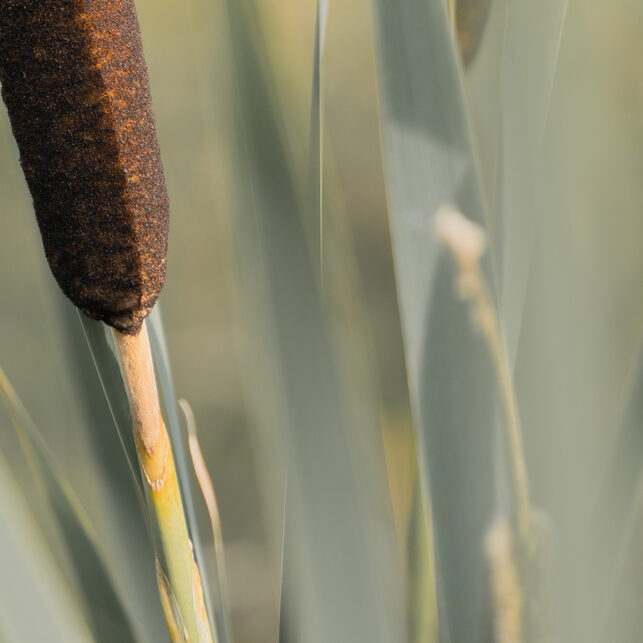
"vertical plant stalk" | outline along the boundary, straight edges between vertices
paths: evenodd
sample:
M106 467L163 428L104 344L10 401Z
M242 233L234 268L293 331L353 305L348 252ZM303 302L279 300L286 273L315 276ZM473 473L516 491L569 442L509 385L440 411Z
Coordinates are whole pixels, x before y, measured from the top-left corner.
M31 195L48 263L63 292L82 312L111 326L131 410L135 443L160 569L159 588L164 606L177 603L166 617L173 639L202 643L212 642L199 573L194 558L168 435L161 414L149 342L144 320L152 310L165 280L169 223L169 205L152 108L148 75L134 0L60 0L56 2L27 2L23 0L3 0L0 4L0 83Z
M507 435L510 451L510 458L516 507L516 518L519 532L523 538L527 539L531 525L531 512L529 482L524 453L522 429L515 390L513 384L507 348L495 308L492 303L488 287L485 281L481 278L477 296L474 301L475 315L489 348L497 375L506 421Z
M318 237L316 251L319 255L320 285L323 289L324 279L324 204L323 200L324 170L323 164L324 154L324 111L323 102L324 68L323 59L324 55L325 35L328 10L330 0L318 0L315 19L315 37L313 63L313 75L312 79L309 142L308 194L310 211L317 217L317 233Z
M480 267L480 259L486 247L486 239L483 230L451 206L444 206L436 213L436 232L455 258L458 269L458 286L460 297L471 303L474 321L484 338L492 358L504 409L506 434L509 452L511 485L513 493L514 511L511 520L499 515L488 531L485 544L491 572L491 588L496 643L544 642L550 640L548 606L549 586L549 525L545 517L531 507L529 485L517 398L513 384L507 347L491 294Z
M457 29L456 24L456 0L448 0L449 18L451 29L453 35L455 38Z
M220 515L214 487L204 459L198 438L195 418L192 409L186 400L180 399L178 403L184 414L188 431L188 444L195 474L205 502L210 520L216 564L217 573L215 577L218 603L218 616L223 627L222 637L227 641L231 641L230 609L229 593L223 543L224 545Z
M195 563L178 485L170 441L161 413L147 329L144 323L137 335L127 335L114 329L113 334L122 374L130 405L134 438L147 500L151 510L150 514L161 567L167 578L176 604L172 606L169 600L162 600L170 632L174 642L185 640L201 643L209 643L213 641L206 613L199 571ZM167 596L167 585L158 587L162 596ZM176 622L181 622L184 627L175 627ZM181 638L184 630L188 634L185 639ZM169 604L173 607L170 613L167 608Z
M487 243L484 234L477 224L470 221L450 206L445 206L436 213L436 229L439 237L451 251L458 265L459 272L458 279L459 292L461 297L471 302L475 322L485 339L491 355L498 380L506 421L507 438L510 454L512 484L515 497L516 523L521 537L527 539L530 529L531 517L529 483L525 458L520 418L507 350L497 314L486 282L480 269L479 261Z

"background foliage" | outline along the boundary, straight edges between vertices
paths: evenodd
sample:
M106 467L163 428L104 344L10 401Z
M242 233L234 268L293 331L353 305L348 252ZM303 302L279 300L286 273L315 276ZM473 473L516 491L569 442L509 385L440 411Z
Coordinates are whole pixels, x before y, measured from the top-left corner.
M312 1L137 0L172 211L168 280L160 300L175 389L193 408L221 510L235 639L238 643L277 640L281 599L284 486L289 483L284 574L287 622L309 641L437 641L428 505L433 493L441 616L465 628L453 640L473 640L484 568L482 539L502 501L493 379L463 305L455 300L449 262L439 256L431 235L431 216L444 200L456 201L467 215L484 223L491 243L485 266L505 325L522 416L534 504L549 515L555 539L552 594L560 640L637 640L643 596L641 577L640 409L643 248L643 123L642 42L643 9L636 0L617 3L492 1L480 50L465 70L449 36L447 7L437 0L329 2L319 87L314 81L317 4ZM76 315L59 293L47 268L5 112L0 109L0 208L5 234L0 235L0 364L42 434L62 479L84 507L118 593L140 640L164 641L150 549L131 476ZM51 516L5 407L0 413L2 561L27 561L0 581L0 639L41 641L42 632L72 631L83 641L95 623L57 588L62 581L43 548ZM61 603L44 603L35 621L22 591L35 597L31 582ZM323 173L323 242L320 256L318 209L310 179ZM210 570L214 568L207 516L197 501L197 517ZM314 121L316 101L324 125L316 148ZM10 618L8 596L23 618Z

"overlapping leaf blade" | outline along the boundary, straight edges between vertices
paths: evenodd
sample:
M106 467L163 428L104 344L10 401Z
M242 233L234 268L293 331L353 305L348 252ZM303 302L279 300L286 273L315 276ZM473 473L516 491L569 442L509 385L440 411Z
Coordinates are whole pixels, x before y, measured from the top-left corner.
M377 53L379 58L381 118L385 175L396 276L407 363L410 398L422 466L423 485L432 502L435 537L441 639L461 643L484 640L486 595L483 550L484 534L494 512L494 427L492 397L493 376L485 346L471 325L467 308L458 298L454 286L454 270L446 254L440 251L433 233L433 215L440 205L453 202L469 217L483 225L485 219L459 68L449 29L445 3L440 0L402 0L396 3L375 0ZM491 273L488 262L484 266L487 276Z
M0 456L0 549L0 568L2 572L2 582L0 586L0 630L7 641L50 641L54 643L85 643L93 639L68 586L60 574L43 541L38 535L38 529L14 480L8 472L8 466L4 456Z
M339 365L321 301L314 266L307 249L304 224L272 94L273 85L265 67L265 52L252 1L227 2L239 101L236 107L238 135L238 206L234 220L239 252L244 311L254 338L251 366L264 424L272 430L273 451L287 460L290 487L288 510L295 536L291 542L296 574L294 581L302 640L352 642L401 640L394 552L389 524L381 510L372 471L384 472L380 453L370 450L374 434L363 434L367 450L377 458L366 469L359 461L366 455L356 452L361 427L348 426L337 374Z
M313 237L313 243L309 242L312 257L317 257L317 261L313 260L319 267L319 284L323 287L324 237L323 196L323 55L328 8L328 0L318 0L315 20L315 33L309 131L308 170L308 212L310 217L308 221L309 237ZM293 556L288 545L296 535L288 534L292 528L288 507L289 503L288 498L293 494L286 489L285 500L284 533L282 549L282 586L281 593L279 642L283 643L299 640L299 620L297 616L297 593L292 585L292 577L295 572Z
M193 541L195 557L202 571L202 581L206 598L206 609L210 609L209 587L199 541L194 505L192 500L190 475L186 457L185 436L181 431L160 320L160 314L157 310L148 322L150 340L152 345L152 355L159 374L159 397L167 420L172 447L175 452L175 463L190 536ZM139 470L131 426L131 421L128 401L110 336L110 330L103 324L81 316L81 320L107 400L136 481L143 500L144 492ZM158 551L157 556L163 561L163 552Z
M39 432L26 412L4 373L0 370L0 391L10 411L12 422L32 468L32 473L40 479L41 489L47 498L68 551L79 593L79 599L87 610L86 614L96 641L108 643L116 638L124 643L137 641L126 612L118 596L110 575L98 546L96 536L88 519L78 501L59 474Z
M547 201L543 196L542 161L545 135L567 8L567 0L549 0L535 3L524 0L498 0L492 4L490 19L479 54L466 75L468 107L471 113L490 219L493 223L492 242L499 285L500 310L512 363L516 358L537 226Z
M227 643L232 640L229 619L229 607L225 602L225 594L222 590L218 569L213 575L209 574L201 542L194 502L194 477L191 464L187 455L186 433L181 427L176 396L172 377L160 310L157 305L148 319L148 327L153 356L160 386L161 398L166 414L177 474L195 557L200 570L206 606L212 623L216 625L219 643ZM213 606L210 588L211 580L214 584L216 600L215 619L210 612Z
M52 293L59 315L60 339L75 394L74 402L80 412L84 430L88 438L87 460L92 463L92 473L99 500L90 507L109 569L113 572L114 583L140 640L150 643L167 640L167 631L158 599L150 536L141 495L140 478L134 476L113 418L85 335L79 324L78 311L59 293ZM100 324L95 324L96 330L105 333Z

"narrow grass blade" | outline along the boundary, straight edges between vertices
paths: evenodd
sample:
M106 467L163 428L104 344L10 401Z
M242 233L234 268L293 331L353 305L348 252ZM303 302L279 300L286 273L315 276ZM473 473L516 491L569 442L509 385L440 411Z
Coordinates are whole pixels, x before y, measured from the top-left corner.
M433 563L430 517L426 512L426 504L423 499L421 486L418 482L415 486L408 536L408 550L410 575L408 588L409 600L408 604L409 636L410 643L439 643L439 638L437 607L435 600L435 571Z
M169 504L162 505L169 510L160 515L155 504L166 502L159 496L153 496L148 485L144 485L140 474L132 431L131 418L127 396L118 364L111 334L103 324L80 317L113 416L144 502L147 520L158 558L164 567L171 562L178 576L174 578L166 566L164 570L174 585L174 594L186 597L187 603L193 604L193 572L188 573L184 567L185 560L178 561L179 552L183 550L182 526L180 517L173 504L183 502L188 511L194 511L191 495L185 496L187 492L172 485L187 485L189 471L185 455L186 451L178 422L178 413L176 409L159 320L150 320L150 336L155 363L159 369L161 389L161 403L166 412L172 449L176 449L176 481L172 475L162 493ZM194 621L195 615L183 613L183 617L189 630L195 631L197 627ZM201 569L203 565L201 561L197 541L194 545L194 552ZM194 513L192 521L187 517L188 524L194 525ZM189 536L197 538L199 533L192 532Z
M192 467L189 462L186 435L180 424L178 408L165 340L160 309L156 305L147 322L154 361L160 385L161 404L164 408L177 471L178 481L195 558L200 571L206 609L210 612L213 604L211 596L210 584L199 532L194 500ZM216 625L218 637L221 643L227 643L232 640L229 623L224 610L218 619L210 617L211 624ZM219 601L220 590L217 586L217 601ZM218 586L218 569L215 577Z
M163 609L166 619L167 626L171 639L173 643L189 643L189 638L178 604L171 585L157 558L156 565L157 580Z
M60 574L48 551L47 546L38 536L39 530L18 487L8 470L8 464L0 453L0 568L2 572L2 581L0 585L0 629L5 640L10 643L44 641L52 643L86 643L94 640L79 610L72 593Z
M171 441L164 422L159 399L151 347L146 324L136 335L127 335L112 329L112 335L117 352L119 365L130 402L132 417L132 430L136 437L137 451L155 549L158 560L171 585L186 630L190 639L202 643L212 643L213 639L208 625L199 570L195 562L179 486Z
M142 505L144 506L143 487L139 471L135 444L131 429L131 420L129 404L109 332L105 325L89 318L79 312L76 312L82 327L107 401L130 467L133 478L136 483Z
M308 228L317 234L308 234L317 242L310 244L313 263L319 265L319 283L322 290L324 286L324 214L323 191L324 184L323 165L324 161L323 138L324 134L323 121L323 56L329 0L318 0L315 21L315 33L310 111L308 163L308 206L307 211L310 216ZM294 561L290 560L291 554L287 545L293 536L287 536L288 531L292 528L290 524L291 518L288 508L288 497L293 494L285 491L284 536L282 548L282 574L279 642L284 643L299 640L296 600L296 592L292 583L292 578Z
M311 94L309 141L309 211L317 220L317 237L316 252L311 253L313 257L318 253L318 262L320 273L320 281L323 285L324 239L323 200L323 138L324 134L323 121L323 56L329 0L318 0L317 5L313 62L313 72Z
M84 505L90 510L100 544L120 598L140 639L148 643L156 643L167 640L167 632L157 595L156 582L152 560L153 549L137 479L134 479L113 419L86 339L80 327L77 310L61 293L52 292L53 306L59 312L60 342L63 361L69 372L69 379L82 422L89 439L87 458L92 464L92 473L99 498L92 506Z
M118 597L111 578L97 544L97 538L87 516L72 492L61 478L38 430L22 405L4 372L0 368L0 392L9 409L13 425L30 464L34 475L40 479L43 494L46 494L69 552L69 556L78 586L80 599L86 606L88 619L96 641L107 643L116 639L125 643L137 640L123 605Z
M301 639L301 617L300 604L298 600L295 552L291 544L292 540L297 538L297 532L289 506L292 502L291 498L294 491L290 490L287 476L284 497L284 512L282 546L281 567L281 587L278 643L294 643Z
M230 613L229 596L223 542L223 536L219 510L213 483L205 462L197 435L196 422L192 409L186 400L182 399L177 402L184 414L188 432L189 449L195 474L199 483L203 497L207 507L210 520L216 564L216 573L214 577L217 601L216 612L216 622L222 621L224 634L228 638L220 640L231 640Z
M486 348L470 321L468 310L456 293L451 259L438 247L433 231L434 215L439 206L451 202L475 221L484 226L484 213L459 69L443 0L401 0L395 3L374 0L376 19L376 50L379 55L381 119L384 166L395 269L407 364L410 399L420 458L423 489L432 502L441 640L461 643L478 642L484 623L486 565L482 555L483 536L495 510L493 372ZM482 266L489 282L489 262Z
M235 106L238 156L237 210L234 219L239 255L241 296L253 348L249 368L261 426L270 430L271 452L262 455L286 457L293 496L287 507L293 528L292 551L296 564L294 581L303 641L396 642L401 640L394 547L389 547L392 528L382 513L373 469L384 475L384 462L376 459L365 468L360 459L369 457L373 433L358 434L362 427L347 423L338 373L340 367L328 327L316 280L316 269L307 251L306 234L273 97L274 86L265 65L265 49L252 1L227 1L238 102ZM272 478L283 476L278 460L272 460Z

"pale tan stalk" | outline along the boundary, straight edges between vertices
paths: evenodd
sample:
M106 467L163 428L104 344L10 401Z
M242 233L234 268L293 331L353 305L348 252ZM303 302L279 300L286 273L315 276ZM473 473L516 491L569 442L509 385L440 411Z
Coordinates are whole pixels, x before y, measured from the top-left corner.
M223 546L223 537L219 510L213 483L209 473L203 456L198 438L194 414L188 402L181 398L178 402L185 416L188 433L188 443L194 469L209 515L213 538L213 542L219 579L219 585L218 589L221 595L222 603L222 616L225 620L228 613L229 605L227 576Z
M161 413L147 329L145 323L137 335L127 335L113 330L121 370L130 405L135 443L146 491L159 565L167 584L159 587L168 625L181 623L181 627L169 627L174 643L185 640L196 643L212 643L212 637L205 610L200 576L194 560L191 542L189 538L170 442ZM172 597L172 611L168 613L168 595Z
M521 423L505 340L494 305L480 266L480 258L486 246L486 239L480 227L466 218L452 206L443 206L436 215L436 226L438 235L453 254L459 269L458 279L460 296L472 303L475 321L483 334L493 361L497 376L506 418L506 425L510 456L512 479L515 496L517 525L520 536L528 543L531 529L531 509L528 477L524 453Z

